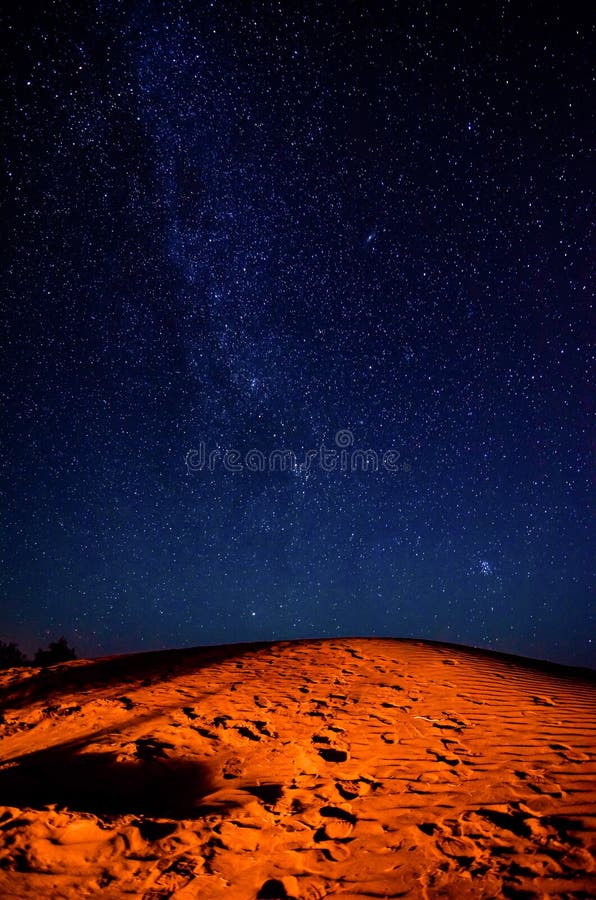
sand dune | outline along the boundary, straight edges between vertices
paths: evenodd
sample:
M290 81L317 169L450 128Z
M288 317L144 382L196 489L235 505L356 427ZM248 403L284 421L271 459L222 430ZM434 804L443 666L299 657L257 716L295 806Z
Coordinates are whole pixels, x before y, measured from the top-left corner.
M381 639L338 639L185 650L70 663L47 670L11 670L0 677L0 897L5 898L130 898L191 900L342 897L498 898L596 897L596 681L593 673L447 645Z

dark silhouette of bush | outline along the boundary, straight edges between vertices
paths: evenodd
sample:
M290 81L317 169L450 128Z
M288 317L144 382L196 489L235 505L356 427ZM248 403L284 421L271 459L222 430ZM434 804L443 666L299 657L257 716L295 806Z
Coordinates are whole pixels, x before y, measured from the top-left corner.
M76 659L76 654L75 650L69 647L65 638L61 637L58 641L50 643L47 650L38 649L33 661L33 665L44 667Z
M20 666L25 666L29 664L24 654L19 648L16 643L12 642L7 644L0 640L0 670Z

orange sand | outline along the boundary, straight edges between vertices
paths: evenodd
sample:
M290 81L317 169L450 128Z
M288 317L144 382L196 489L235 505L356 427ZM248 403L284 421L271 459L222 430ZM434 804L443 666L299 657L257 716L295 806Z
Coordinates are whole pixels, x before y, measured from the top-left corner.
M195 900L278 898L483 898L596 897L595 829L596 825L596 695L594 673L445 645L376 639L339 639L198 649L73 662L46 670L12 670L0 676L0 898L129 898Z

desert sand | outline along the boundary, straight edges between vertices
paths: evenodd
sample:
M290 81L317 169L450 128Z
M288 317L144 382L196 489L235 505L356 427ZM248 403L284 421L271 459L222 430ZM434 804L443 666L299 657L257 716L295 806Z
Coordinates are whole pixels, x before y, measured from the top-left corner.
M0 898L175 898L179 900L252 900L258 898L493 898L596 897L596 689L595 673L450 645L390 639L336 639L205 648L76 661L46 669L13 669L0 676Z

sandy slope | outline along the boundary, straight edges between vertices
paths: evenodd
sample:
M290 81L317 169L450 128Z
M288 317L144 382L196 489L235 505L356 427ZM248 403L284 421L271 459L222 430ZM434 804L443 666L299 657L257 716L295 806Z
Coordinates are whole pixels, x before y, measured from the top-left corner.
M177 651L72 663L49 670L13 670L0 678L3 714L0 739L0 896L19 898L214 898L435 897L469 898L596 897L595 829L596 825L596 692L593 674L450 646L407 641L340 639Z

